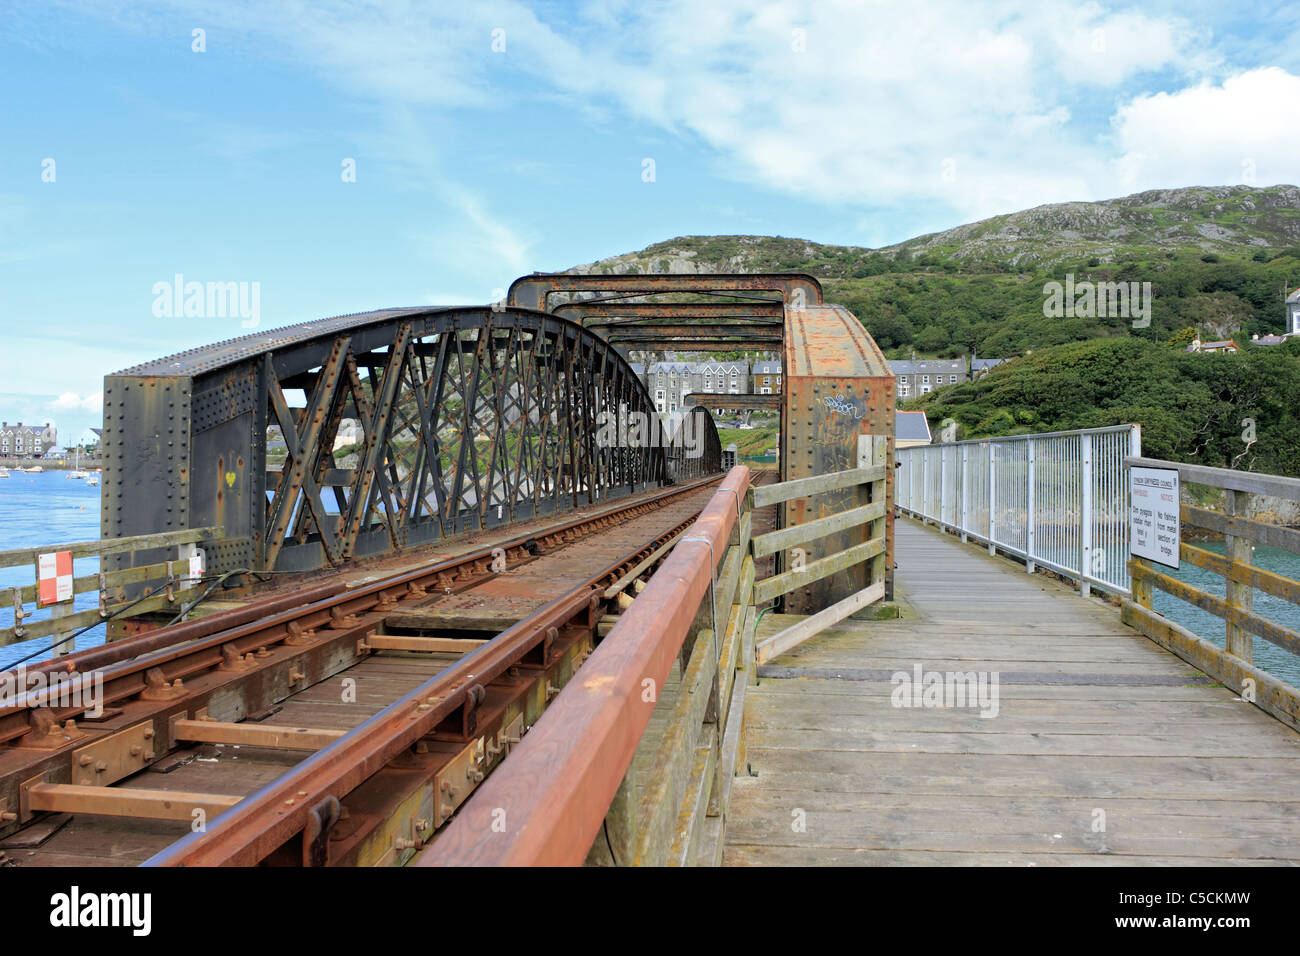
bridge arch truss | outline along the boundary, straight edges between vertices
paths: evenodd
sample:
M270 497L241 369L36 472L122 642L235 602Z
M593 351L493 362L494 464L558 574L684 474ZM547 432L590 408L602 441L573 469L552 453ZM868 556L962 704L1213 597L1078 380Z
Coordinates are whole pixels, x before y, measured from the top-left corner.
M208 569L311 570L596 503L720 470L721 451L711 419L693 412L687 426L653 430L636 445L603 425L639 416L659 424L647 390L615 346L570 320L537 310L499 306L387 310L322 320L235 339L135 367L105 378L103 532L106 537L221 525L225 537L211 544Z

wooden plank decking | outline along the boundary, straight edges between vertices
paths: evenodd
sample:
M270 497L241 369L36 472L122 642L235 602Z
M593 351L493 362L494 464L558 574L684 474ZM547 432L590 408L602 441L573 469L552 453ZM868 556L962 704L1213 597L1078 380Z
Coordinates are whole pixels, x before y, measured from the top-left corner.
M1294 864L1300 860L1300 736L1123 624L1117 610L910 520L897 521L896 591L916 617L880 622L845 621L763 668L746 698L746 738L750 775L736 779L726 822L724 864L1031 865ZM998 673L998 716L983 718L978 707L894 707L890 676L920 664L924 671ZM770 614L762 622L759 639L793 621Z

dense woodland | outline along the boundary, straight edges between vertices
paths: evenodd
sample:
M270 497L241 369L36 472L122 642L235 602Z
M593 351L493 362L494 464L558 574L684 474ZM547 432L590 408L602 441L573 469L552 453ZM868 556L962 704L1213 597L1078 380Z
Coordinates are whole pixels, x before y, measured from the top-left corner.
M1247 349L1235 354L1188 353L1179 348L1132 337L1077 342L1040 350L994 370L979 381L946 387L902 405L925 410L934 428L947 417L959 422L959 439L1135 423L1143 426L1143 454L1153 457L1300 476L1300 338L1276 347ZM1248 419L1253 419L1254 444L1246 444L1252 432Z

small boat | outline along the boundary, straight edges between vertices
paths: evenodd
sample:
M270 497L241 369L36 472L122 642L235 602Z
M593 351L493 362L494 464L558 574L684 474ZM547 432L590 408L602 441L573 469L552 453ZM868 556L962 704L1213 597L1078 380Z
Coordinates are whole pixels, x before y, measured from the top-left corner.
M10 472L7 468L0 466L0 478L10 478Z
M40 466L33 466L25 468L20 470L26 473L42 473L44 469Z
M99 478L91 474L87 479L87 486L98 486L100 482L99 483Z
M66 474L66 479L85 479L89 477L89 472L84 470L80 469L79 464L79 450L73 463L75 467Z

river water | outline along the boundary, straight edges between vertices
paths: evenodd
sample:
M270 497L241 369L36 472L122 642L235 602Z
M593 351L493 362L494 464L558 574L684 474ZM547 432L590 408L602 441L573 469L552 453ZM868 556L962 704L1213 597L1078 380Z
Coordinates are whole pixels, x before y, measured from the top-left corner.
M9 479L0 479L0 551L33 546L98 539L100 532L100 489L81 480L68 479L62 470L35 474L12 472ZM1221 647L1224 643L1224 621L1156 590L1154 609ZM1300 688L1300 659L1262 639L1255 638L1255 665ZM35 583L35 569L28 567L0 568L0 627L12 627L13 615L8 589ZM1300 630L1300 609L1289 602L1255 591L1254 611L1294 630ZM1259 546L1254 559L1258 566L1294 579L1300 579L1300 556L1281 550ZM48 659L49 637L0 647L0 667L12 666L22 657L37 653L33 660ZM1186 564L1174 576L1222 598L1225 586L1220 575ZM99 625L76 638L77 649L103 644L104 626ZM97 607L96 591L76 596L75 606L78 610ZM94 558L76 561L76 575L97 573L99 564ZM1197 543L1201 547L1223 554L1223 543ZM27 620L43 619L49 612L39 611Z
M52 470L37 474L10 471L10 478L0 478L0 551L45 545L97 540L100 536L100 487L88 485L85 479L68 479L66 471ZM11 627L13 623L13 601L9 589L35 583L35 570L32 564L20 567L0 568L0 627ZM32 652L41 651L33 660L47 659L51 638L47 637L0 647L0 667L12 666ZM105 627L101 624L76 639L76 649L103 644ZM86 558L74 562L74 576L98 573L98 559ZM98 592L76 595L76 610L98 607ZM28 622L48 618L48 611L37 611L24 619Z
M1155 610L1222 648L1225 643L1225 625L1222 619L1164 593L1157 589L1154 593L1153 605ZM1259 637L1254 637L1253 664L1294 687L1300 687L1300 658ZM1256 614L1293 630L1300 631L1300 608L1282 599L1254 590L1253 609ZM1300 557L1284 550L1257 545L1253 560L1257 567L1300 581ZM1225 580L1216 573L1184 563L1180 570L1158 569L1222 599L1225 595ZM1224 542L1194 542L1195 546L1221 555L1225 553Z

